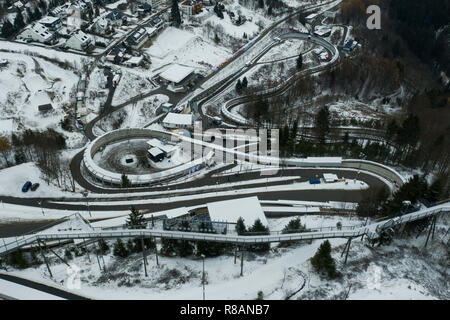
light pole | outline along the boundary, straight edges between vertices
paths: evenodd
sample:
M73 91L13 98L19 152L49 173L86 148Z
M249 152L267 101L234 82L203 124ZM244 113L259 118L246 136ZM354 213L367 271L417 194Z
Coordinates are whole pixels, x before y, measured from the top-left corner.
M203 300L205 300L205 255L201 254L203 265L202 279L203 293Z
M89 193L86 189L83 193L83 195L86 199L86 203L87 203L88 210L90 217L92 217L89 204L88 199L88 195Z
M43 203L42 199L40 202L39 200L39 205L40 205L43 216L45 216L42 204L43 204Z

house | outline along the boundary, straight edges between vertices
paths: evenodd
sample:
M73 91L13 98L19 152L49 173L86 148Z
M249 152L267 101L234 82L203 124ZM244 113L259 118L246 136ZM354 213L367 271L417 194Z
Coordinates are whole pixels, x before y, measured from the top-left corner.
M139 4L137 7L137 12L139 17L143 17L144 16L151 13L151 8L150 4L144 2L144 3Z
M189 17L196 14L200 13L202 10L202 3L198 2L200 1L192 0L187 0L183 2L182 2L180 6L180 10L184 15Z
M173 104L169 103L163 103L161 106L161 107L162 112L166 112L166 113L171 111L173 108Z
M39 23L34 23L28 27L21 33L20 37L26 41L34 41L47 44L53 44L55 41L55 34L43 25Z
M149 24L150 26L159 30L163 28L164 22L162 18L158 16L157 16L150 20Z
M145 43L149 38L146 28L141 27L133 33L126 39L126 43L133 49L135 50L139 50Z
M68 48L80 51L86 51L91 47L93 46L93 41L91 37L80 30L76 30L78 31L73 32L70 37L66 42L65 47Z
M140 57L132 57L128 60L123 63L126 66L133 67L137 67L142 65L144 57L142 56L138 56Z
M159 162L164 159L164 155L163 151L158 148L154 147L148 150L148 156L151 160L155 162Z
M152 148L156 148L160 149L163 153L165 158L166 157L171 157L177 148L176 147L172 145L166 144L155 138L152 139L147 141L147 144Z
M322 37L327 37L331 35L331 28L324 26L318 26L314 32L314 35Z
M60 18L58 17L46 16L38 21L39 23L47 28L52 31L56 31L61 28L62 24L62 22Z
M193 119L192 114L184 114L172 113L168 113L162 122L163 126L169 129L180 128L185 128L187 129L193 126Z
M313 13L309 15L305 18L306 22L311 24L317 17L318 15L318 13Z
M37 106L39 112L44 113L52 110L53 109L52 102L47 92L45 91L40 90L34 94L30 100L30 104L34 106L35 107Z
M109 20L108 20L103 17L98 17L94 22L91 28L93 32L103 35L109 33L110 29L110 25Z
M349 52L355 49L358 44L355 40L348 40L344 45L342 48L343 51L348 52Z
M122 26L123 23L126 18L122 12L118 10L113 10L105 15L104 18L105 19L113 26L118 27Z
M13 6L19 10L22 10L24 8L24 4L20 1L15 1L17 2L14 2Z
M140 2L148 4L153 8L157 8L156 7L161 5L162 4L168 0L143 0Z

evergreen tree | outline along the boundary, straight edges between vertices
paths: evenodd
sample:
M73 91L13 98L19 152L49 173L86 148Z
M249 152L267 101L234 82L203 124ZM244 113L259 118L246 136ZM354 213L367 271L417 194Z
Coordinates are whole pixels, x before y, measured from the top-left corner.
M215 257L220 255L223 254L226 249L230 247L230 245L225 243L214 242L204 241L197 241L196 245L197 249L197 255L201 255L202 254L206 256L207 257Z
M42 16L41 12L38 7L35 7L34 11L33 12L33 18L34 22L36 20L38 20L42 18Z
M24 27L25 25L24 19L22 14L20 10L18 10L17 14L14 21L14 27L15 31L18 31Z
M268 235L269 231L268 227L264 226L259 218L257 219L256 219L253 225L249 230L251 233L259 235ZM250 246L249 247L249 251L258 252L265 252L269 250L270 250L270 243L263 243L259 244L254 244Z
M318 273L326 273L329 278L334 278L338 276L335 265L335 262L331 255L331 246L328 239L321 244L319 248L315 254L311 259L311 263L314 269Z
M300 70L302 68L303 62L302 54L300 54L297 59L296 61L297 69Z
M283 234L294 233L304 232L307 231L306 226L301 224L300 218L298 216L297 218L290 220L288 224L283 228L282 232Z
M268 15L272 15L273 13L273 11L272 6L269 6L268 11Z
M125 246L120 238L118 238L116 242L114 244L113 251L113 255L116 256L123 258L127 257L129 254L128 250L125 247Z
M124 174L123 173L121 177L122 181L122 187L125 188L130 188L132 186L130 181L126 175Z
M107 253L109 250L110 249L108 244L107 243L104 239L100 239L98 242L99 248L100 246L102 253L103 251L103 254Z
M14 28L13 24L8 20L10 19L4 19L4 21L1 32L1 36L4 38L7 38L14 34Z
M95 8L95 17L96 17L100 16L100 10L98 5L96 5Z
M146 227L146 223L143 214L133 206L131 206L130 211L131 211L128 218L127 217L126 226L130 229L145 229Z
M243 39L247 39L247 35L244 31L243 38Z
M171 19L175 27L176 25L177 29L181 24L181 18L178 5L178 1L176 0L172 0L171 17Z
M319 141L322 145L325 144L326 137L330 130L330 114L327 106L325 106L321 108L316 116L315 123Z
M236 84L236 88L235 88L238 93L240 93L242 89L242 85L240 80L239 78Z
M245 76L242 81L242 86L243 88L247 88L248 84L247 78Z
M214 39L214 41L216 44L220 43L220 39L217 34L216 32Z
M246 233L247 232L246 227L244 223L244 219L241 217L238 218L236 225L236 231L238 235L242 235Z
M263 10L264 6L264 0L258 0L259 8L262 8Z
M177 240L162 238L161 241L161 248L160 252L162 255L171 256L175 256L176 254L175 246Z
M6 261L8 264L16 268L20 269L24 269L29 267L29 264L25 257L24 258L23 252L20 248L19 250L13 252L9 254L8 255Z

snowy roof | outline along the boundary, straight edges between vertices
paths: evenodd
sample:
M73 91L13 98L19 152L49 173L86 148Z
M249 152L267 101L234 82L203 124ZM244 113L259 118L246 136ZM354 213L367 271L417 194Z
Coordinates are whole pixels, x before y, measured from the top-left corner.
M154 157L158 156L159 155L163 154L163 151L161 149L154 147L153 147L147 151Z
M158 148L167 153L170 153L174 148L175 150L175 146L169 145L168 144L164 145L161 141L155 138L152 139L147 141L148 142L146 143L152 147L154 147Z
M171 124L186 125L192 125L192 114L184 114L172 113L168 113L166 117L164 118L163 123Z
M39 23L37 23L28 28L29 29L31 30L45 39L49 39L52 38L53 34L50 32L48 28L43 25Z
M138 56L140 57L131 57L128 61L127 59L126 63L131 64L140 64L143 60L143 56Z
M60 21L60 18L57 17L47 16L39 20L39 23L46 24L52 24L58 21Z
M258 199L255 195L254 197L249 197L230 200L221 201L210 203L207 205L210 218L213 221L225 221L233 223L236 223L240 216L244 219L244 223L247 228L252 226L255 220L259 218L264 226L269 226L262 208Z
M81 42L84 43L88 43L92 41L91 37L82 31L80 30L78 30L71 35L71 36L76 38L77 39Z
M49 97L47 92L45 91L39 90L39 91L35 93L35 94L31 99L31 103L36 106L51 104L52 102Z
M176 64L171 66L170 67L160 74L160 77L172 82L177 83L181 82L184 79L189 75L194 72L194 69L190 67L183 66Z
M333 182L337 180L338 180L338 176L336 174L324 173L323 176L325 180L326 181L328 182L329 181Z

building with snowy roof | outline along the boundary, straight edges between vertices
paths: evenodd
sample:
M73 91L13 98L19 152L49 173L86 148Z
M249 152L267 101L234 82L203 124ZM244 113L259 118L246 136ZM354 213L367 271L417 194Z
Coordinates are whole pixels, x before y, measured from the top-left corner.
M46 27L43 25L39 23L34 23L23 31L20 36L23 39L27 41L34 41L47 44L53 44L55 41L55 34Z
M52 31L56 31L61 28L62 24L62 22L60 18L59 17L47 16L45 17L44 17L38 21L39 23L47 28Z
M242 217L245 227L250 229L258 218L264 226L268 227L268 223L265 215L257 196L242 198L213 202L191 208L181 208L170 211L165 215L167 218L163 220L163 229L168 230L173 230L197 232L218 233L222 233L226 234L234 231L238 220Z
M155 162L159 162L164 159L164 152L160 149L155 147L151 147L153 148L148 149L148 156L151 160Z
M193 67L182 66L177 64L174 64L159 74L161 81L168 84L168 89L174 91L178 91L185 90L187 86L193 83L197 79L196 74Z
M152 139L147 141L147 144L151 147L155 147L163 151L165 157L169 157L175 152L176 148L177 147L169 144L166 144L159 140L155 138Z
M130 35L127 39L126 42L132 49L139 50L146 42L149 38L146 28L141 27Z
M73 32L70 37L66 42L65 46L68 48L80 51L86 51L91 47L93 46L93 41L91 36L87 34L80 30L76 30L78 31Z
M192 127L193 123L193 119L192 114L191 114L190 114L168 113L162 122L163 126L169 129L182 128L188 129Z

